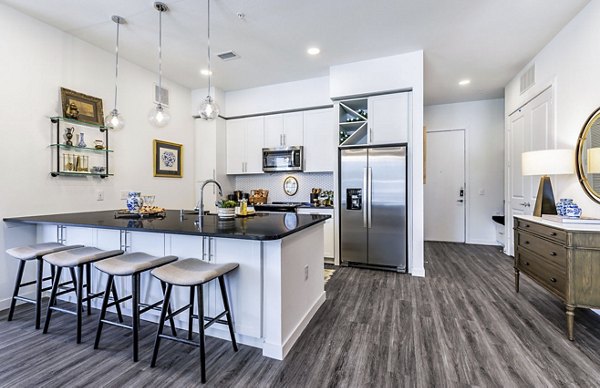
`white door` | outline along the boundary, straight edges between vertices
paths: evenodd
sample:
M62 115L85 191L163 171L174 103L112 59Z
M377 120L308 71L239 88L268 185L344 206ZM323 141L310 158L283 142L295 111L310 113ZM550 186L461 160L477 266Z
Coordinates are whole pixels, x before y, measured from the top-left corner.
M410 104L411 92L400 93L370 97L368 102L369 106L368 110L369 140L369 144L380 144L403 143L408 141L408 129L411 123L410 117Z
M337 159L337 132L335 129L335 122L334 109L313 110L304 112L303 124L304 130L304 172L333 172Z
M508 193L509 198L505 220L506 250L506 254L513 255L514 249L513 232L513 216L522 214L531 215L535 206L539 177L521 176L521 156L522 152L550 149L554 147L554 114L552 88L548 88L532 100L509 116L508 149L507 155Z
M424 205L425 221L425 240L434 241L465 242L465 202L466 198L465 183L465 141L464 130L450 130L448 131L433 131L427 133L426 178L426 183L424 187L425 200Z
M284 124L283 119L283 115L279 114L271 115L265 116L264 121L264 140L264 148L274 148L283 146L283 128Z
M288 113L283 115L283 145L287 147L294 146L303 146L303 112L294 112L292 113Z
M226 139L227 147L227 174L236 174L243 173L245 164L245 127L246 125L244 119L240 119L236 120L228 120L227 125L227 141Z

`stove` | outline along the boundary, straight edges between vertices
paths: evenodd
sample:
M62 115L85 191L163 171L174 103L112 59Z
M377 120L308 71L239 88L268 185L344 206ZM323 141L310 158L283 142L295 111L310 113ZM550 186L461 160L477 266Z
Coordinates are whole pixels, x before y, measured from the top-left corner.
M296 212L296 208L303 204L299 202L274 202L270 203L257 205L259 204L254 204L254 209L258 212L274 212L283 213L287 212L294 213Z

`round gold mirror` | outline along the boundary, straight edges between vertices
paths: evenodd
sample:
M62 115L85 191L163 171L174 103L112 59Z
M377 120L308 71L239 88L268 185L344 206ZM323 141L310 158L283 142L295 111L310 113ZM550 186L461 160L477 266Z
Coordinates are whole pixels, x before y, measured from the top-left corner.
M296 194L298 190L298 182L296 178L292 176L289 176L285 178L283 185L284 191L288 196L292 196Z
M600 203L600 108L591 114L582 129L577 144L576 152L577 162L577 170L578 178L587 195L596 202Z

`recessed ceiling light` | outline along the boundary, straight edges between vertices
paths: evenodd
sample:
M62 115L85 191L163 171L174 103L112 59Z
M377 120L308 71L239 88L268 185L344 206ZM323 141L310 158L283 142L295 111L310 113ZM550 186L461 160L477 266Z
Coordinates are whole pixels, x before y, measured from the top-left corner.
M205 76L212 75L212 71L210 71L207 69L202 69L200 72L201 74Z
M459 81L458 85L459 84L461 86L465 86L470 84L471 82L471 80L467 79L466 79Z
M320 49L316 47L312 47L308 49L307 52L310 55L318 55L320 53Z

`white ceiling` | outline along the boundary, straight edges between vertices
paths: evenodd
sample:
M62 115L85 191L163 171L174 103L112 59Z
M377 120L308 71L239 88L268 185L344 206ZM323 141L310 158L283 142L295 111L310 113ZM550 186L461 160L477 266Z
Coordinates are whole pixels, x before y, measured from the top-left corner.
M329 66L423 49L425 53L425 101L426 105L502 97L503 88L564 25L587 4L589 0L548 1L541 0L237 0L212 0L212 54L233 50L242 57L237 60L225 62L213 57L214 85L226 91L328 75ZM121 31L121 56L150 70L156 71L157 55L158 12L153 9L153 0L0 0L1 2L109 51L114 51L115 25L109 18L114 14L124 17L128 22ZM163 16L163 76L193 89L206 87L207 79L198 72L206 66L206 0L164 0L171 10ZM305 50L313 44L321 48L321 55L309 57ZM473 81L468 87L458 87L457 82L465 77ZM238 18L240 12L245 14L245 21Z

